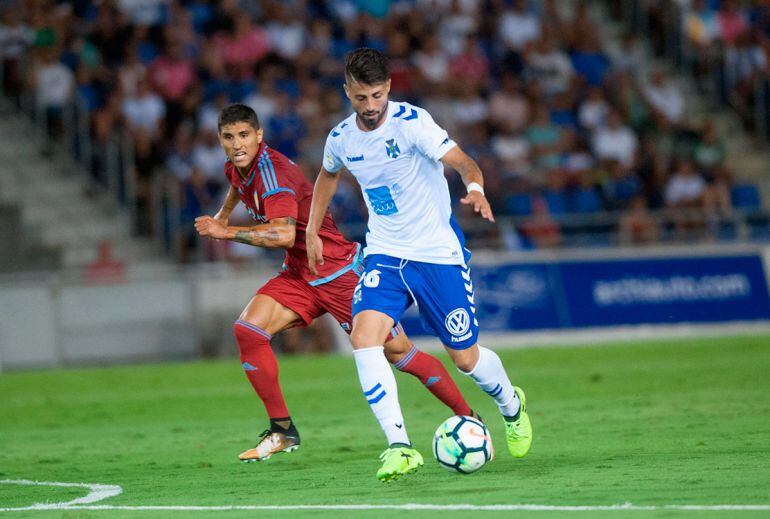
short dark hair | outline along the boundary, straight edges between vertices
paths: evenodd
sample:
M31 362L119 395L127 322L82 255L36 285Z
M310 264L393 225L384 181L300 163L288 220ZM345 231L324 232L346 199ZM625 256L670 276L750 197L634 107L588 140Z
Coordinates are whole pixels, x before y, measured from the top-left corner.
M259 119L255 111L249 106L242 104L231 104L224 108L220 113L218 119L218 132L221 132L223 126L240 122L244 122L248 123L256 130L260 129Z
M368 85L374 85L386 82L389 78L390 74L388 60L386 56L377 50L369 48L360 48L348 53L345 58L345 78L347 83L357 82Z

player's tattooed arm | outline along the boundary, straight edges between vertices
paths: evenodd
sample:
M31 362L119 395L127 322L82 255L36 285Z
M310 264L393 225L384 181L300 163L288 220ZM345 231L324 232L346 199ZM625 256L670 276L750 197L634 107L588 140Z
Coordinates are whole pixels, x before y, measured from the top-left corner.
M469 156L461 150L459 146L455 146L444 155L441 160L444 164L457 171L460 175L465 185L469 188L467 196L460 200L463 204L472 206L475 212L480 214L484 218L494 223L494 217L490 205L483 192L483 175L477 163Z
M230 240L255 246L270 248L291 248L294 244L296 233L296 221L293 217L276 218L267 223L250 227L240 227L226 226L220 221L209 216L202 216L195 219L195 229L201 236L216 239Z
M234 230L232 240L250 245L269 248L291 248L294 244L296 233L296 220L291 217L273 219L268 223L248 228L229 228Z

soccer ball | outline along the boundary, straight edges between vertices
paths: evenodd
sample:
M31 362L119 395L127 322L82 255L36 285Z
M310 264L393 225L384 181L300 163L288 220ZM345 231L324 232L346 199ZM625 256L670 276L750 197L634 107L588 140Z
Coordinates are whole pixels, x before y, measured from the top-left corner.
M433 441L433 452L439 464L448 470L465 474L469 474L478 470L493 458L493 447L489 432L485 425L478 419L468 416L452 416L443 422L436 430Z

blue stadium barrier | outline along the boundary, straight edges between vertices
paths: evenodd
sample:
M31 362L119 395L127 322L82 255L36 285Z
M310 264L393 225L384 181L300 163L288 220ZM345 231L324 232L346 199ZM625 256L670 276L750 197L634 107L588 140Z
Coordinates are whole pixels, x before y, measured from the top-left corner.
M520 331L647 324L712 323L770 319L770 298L765 270L759 253L730 255L723 254L714 256L624 258L589 260L563 260L506 263L472 266L477 314L482 331ZM426 334L413 307L401 321L409 335Z

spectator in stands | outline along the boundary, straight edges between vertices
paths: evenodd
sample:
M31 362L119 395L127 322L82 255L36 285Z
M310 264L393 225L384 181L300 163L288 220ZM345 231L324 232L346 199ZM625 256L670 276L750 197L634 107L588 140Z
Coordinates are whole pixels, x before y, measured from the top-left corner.
M278 92L276 88L276 81L272 72L268 71L263 72L258 79L258 88L244 99L244 103L259 113L262 120L269 121L275 115L278 109Z
M736 0L722 0L717 15L721 40L728 45L734 44L740 36L748 30L748 24L744 13Z
M672 213L672 218L679 237L684 238L701 237L706 229L706 216L703 211L707 185L702 176L696 171L692 162L687 159L679 159L665 187L664 196L666 207L677 210Z
M529 176L532 170L532 166L530 160L530 144L527 138L520 132L516 132L508 128L506 128L495 135L491 140L491 149L496 157L500 162L501 167L506 175L515 176Z
M586 0L578 0L575 4L575 9L573 18L567 24L561 24L563 27L563 35L565 44L565 48L574 49L580 46L587 35L599 35L599 26L591 19L589 7L589 2Z
M189 170L188 176L182 179L179 185L180 193L180 226L175 237L175 241L178 248L178 258L183 263L189 261L192 253L196 249L197 235L193 226L194 219L199 215L209 213L217 201L211 186L200 170L193 166ZM209 248L210 253L214 252Z
M72 102L75 88L75 80L73 72L58 60L55 49L51 48L41 52L40 61L34 64L34 73L31 78L31 83L35 90L35 96L39 113L45 117L49 133L53 136L62 134L66 107Z
M712 177L718 169L722 167L726 158L726 147L724 142L718 135L715 127L713 123L709 121L705 126L702 132L700 139L696 145L693 153L696 166L703 172L706 177Z
M193 60L185 55L183 46L179 43L169 41L166 51L152 62L149 69L149 76L154 88L163 98L166 104L166 131L173 134L177 126L182 120L186 98L191 91L196 81L196 72Z
M449 66L451 77L458 78L463 78L463 81L472 83L477 90L485 89L488 85L489 80L490 64L488 59L481 50L476 38L469 36L466 39L462 52L451 59Z
M489 121L493 128L502 132L518 132L524 129L530 117L530 102L521 90L517 77L510 73L503 73L500 88L492 93L489 99Z
M642 91L645 99L657 125L662 129L677 128L683 125L685 105L684 97L680 89L669 80L661 70L656 70L651 74L650 81L644 87Z
M218 53L219 60L239 77L246 77L251 74L254 65L267 55L272 47L272 43L267 32L255 25L248 16L240 15L235 15L229 20L232 28L228 31L221 31L215 34L212 41Z
M278 56L288 61L297 59L305 46L308 35L306 26L301 17L303 10L277 1L269 5L272 10L269 21L266 26L266 30L271 48Z
M453 89L457 94L452 104L454 112L453 121L459 126L458 130L463 131L467 131L471 127L486 120L488 113L488 107L481 95L478 87L471 82L463 82L455 85Z
M227 93L223 91L218 91L212 100L203 103L199 108L195 117L197 126L200 132L217 132L218 124L218 115L221 110L231 102Z
M640 195L636 195L631 200L628 209L621 216L619 221L618 238L619 244L624 245L635 245L652 244L658 242L660 234L660 226L656 220L649 211L647 207L647 202L644 196Z
M514 0L512 8L507 8L499 19L498 32L498 37L509 52L521 54L528 43L538 40L541 35L541 21L537 14L530 10L526 0Z
M266 133L270 136L271 144L274 148L287 156L291 158L296 158L298 153L297 148L299 141L306 135L307 129L305 123L298 115L296 111L296 101L291 98L286 92L279 92L276 97L277 105L276 113L269 119L266 128Z
M113 247L111 242L105 239L100 242L98 248L98 257L86 265L83 274L85 282L89 284L118 284L126 281L126 270L124 262L118 259L113 256Z
M146 137L153 143L159 142L162 138L166 111L164 100L152 90L147 79L142 78L137 83L135 93L125 95L121 108L123 116L128 128L132 133L135 139Z
M118 85L120 90L124 96L135 96L139 88L139 82L147 79L147 67L141 60L139 53L139 49L137 44L133 44L127 49L125 61L118 69L117 73L118 79Z
M581 103L578 109L578 119L581 127L589 131L592 131L604 125L610 110L610 106L605 97L602 87L589 87L587 96Z
M638 145L638 140L634 132L628 127L623 125L620 115L617 111L613 110L608 113L606 126L600 127L594 132L593 139L593 150L598 159L603 160L610 159L614 159L620 162L624 167L629 168L634 166Z
M691 6L683 18L684 32L690 43L695 47L698 52L707 52L711 47L721 36L720 24L716 13L708 4L705 0L694 0Z
M572 64L577 75L581 77L588 86L599 86L603 85L606 75L610 68L611 63L603 50L597 34L593 33L583 33L580 37L575 50L571 56Z
M444 84L449 77L449 59L447 55L441 47L439 39L435 34L431 33L422 39L420 50L414 54L414 59L415 69L422 83L419 93L425 94L429 92L444 88Z
M731 217L733 213L733 208L731 197L732 178L728 170L722 167L713 170L712 174L707 177L707 187L704 196L704 208L712 228L718 224L719 219L726 219Z
M547 168L557 165L562 151L562 130L551 122L549 109L544 105L539 105L536 109L534 116L526 132L527 137L535 164L542 168Z
M646 102L638 86L630 73L618 73L613 78L611 95L609 97L623 116L629 127L634 129L637 133L643 133L654 130L651 124L649 110Z
M567 92L572 86L574 75L574 70L568 54L557 47L555 38L547 32L543 37L527 45L524 55L524 61L525 65L524 74L527 81L539 82L545 95L550 97Z
M167 14L166 7L168 0L119 0L116 3L117 7L130 23L137 25L150 26L155 26L161 24Z
M11 6L6 6L0 14L0 59L2 59L2 73L3 87L5 94L15 99L20 93L24 84L22 66L25 53L34 40L34 32L23 20L21 11Z
M692 162L687 159L680 159L671 174L665 187L664 198L667 207L674 208L693 208L702 207L703 199L706 189L706 183L702 176L698 174Z
M728 93L728 100L747 124L753 120L753 108L755 81L767 73L768 67L766 52L757 40L755 35L744 32L736 37L734 44L726 49L725 53L724 70Z
M609 209L616 210L624 209L629 206L632 200L642 193L642 182L633 170L625 166L617 160L609 160L605 162L603 169L608 173L608 177L602 182L602 191L606 204Z
M193 167L200 171L203 176L208 189L211 193L213 198L217 198L221 193L224 186L223 180L222 169L223 164L226 159L222 152L218 139L216 131L207 130L198 132L192 152L192 163Z
M521 233L532 246L537 249L558 247L562 243L563 238L559 224L555 221L551 215L546 201L541 197L538 196L533 199L532 204L533 214L525 220L519 229Z
M692 50L694 65L693 71L701 83L706 80L708 74L712 69L711 63L716 57L718 41L720 37L720 27L716 12L707 4L706 0L695 0L692 6L683 17L683 31Z
M387 45L388 45L387 51L390 58L391 82L391 92L396 98L405 99L410 95L414 88L415 78L417 74L412 64L410 40L407 34L402 32L396 32L389 36ZM474 80L471 76L470 80Z
M647 63L645 52L643 46L633 33L628 33L623 35L620 44L611 55L612 66L615 72L638 74L645 70Z

